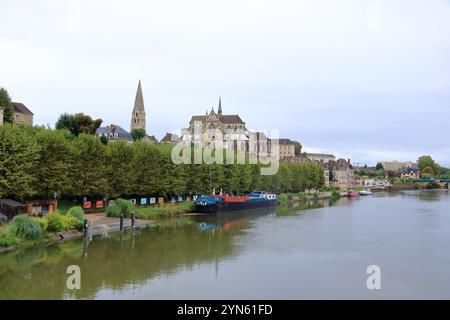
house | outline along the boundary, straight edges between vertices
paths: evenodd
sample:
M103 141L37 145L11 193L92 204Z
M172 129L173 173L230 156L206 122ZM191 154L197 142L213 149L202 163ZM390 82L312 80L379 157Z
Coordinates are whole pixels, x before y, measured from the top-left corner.
M0 108L0 125L4 124L3 123L4 110L1 106Z
M101 137L103 136L107 138L109 142L116 141L126 141L132 143L133 139L130 133L129 133L121 127L117 125L112 124L109 126L97 128L96 135L97 137Z
M160 143L162 143L177 144L179 141L178 135L170 133L166 133L166 135L161 139Z
M142 139L142 141L152 144L154 144L158 143L158 141L155 137L154 135L150 136L149 135L145 135Z
M289 158L291 158L295 156L295 146L294 142L289 139L281 138L283 139L279 139L279 147L280 159Z
M414 167L410 167L402 168L400 171L400 178L403 179L419 179L420 177L420 170L416 167L412 166Z
M12 107L12 120L13 125L27 125L32 126L33 124L33 118L34 114L22 103L18 102L13 102L11 103Z
M354 174L354 170L349 160L341 159L336 160L338 161L330 160L328 163L324 164L325 172L328 171L328 173L325 173L325 183L328 175L329 185L332 186L338 187L342 190L347 190L355 187Z

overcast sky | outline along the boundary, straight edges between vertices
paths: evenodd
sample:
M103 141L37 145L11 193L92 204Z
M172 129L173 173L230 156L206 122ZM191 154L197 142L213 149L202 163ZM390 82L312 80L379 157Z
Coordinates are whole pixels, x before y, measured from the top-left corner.
M301 141L305 151L330 152L355 162L374 164L378 160L416 160L421 154L430 154L443 164L450 166L450 0L378 0L243 1L195 1L12 1L0 0L0 87L7 88L14 101L24 102L35 114L35 124L54 124L59 114L81 112L103 119L105 124L117 123L128 130L138 81L142 81L147 120L147 132L160 139L166 132L186 127L192 114L204 114L207 108L216 107L221 94L225 114L239 114L250 129L280 129L280 136Z

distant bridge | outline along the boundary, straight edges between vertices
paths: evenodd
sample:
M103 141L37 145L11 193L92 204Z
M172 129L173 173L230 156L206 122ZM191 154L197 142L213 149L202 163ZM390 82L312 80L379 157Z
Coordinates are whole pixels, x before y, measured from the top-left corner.
M415 179L414 182L421 186L426 186L430 183L434 183L438 184L444 189L450 189L450 179L440 179L426 178L422 178L420 179Z

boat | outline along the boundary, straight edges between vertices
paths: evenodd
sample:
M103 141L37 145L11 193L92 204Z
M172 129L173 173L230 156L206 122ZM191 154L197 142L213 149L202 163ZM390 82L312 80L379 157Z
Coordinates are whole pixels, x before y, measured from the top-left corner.
M363 196L372 195L372 191L369 189L364 189L360 191L359 194Z
M216 213L232 211L246 210L267 207L276 206L277 202L277 195L261 191L256 191L246 195L240 196L218 195L203 195L197 198L196 205L196 212L201 213Z
M359 193L352 191L351 191L347 193L347 197L352 198L357 198L359 197Z

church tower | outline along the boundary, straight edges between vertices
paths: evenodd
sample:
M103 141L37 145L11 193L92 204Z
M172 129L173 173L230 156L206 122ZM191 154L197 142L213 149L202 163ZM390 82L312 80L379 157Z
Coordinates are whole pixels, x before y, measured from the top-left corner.
M141 81L139 80L134 106L131 119L131 130L136 129L146 129L146 115L145 113L143 97L141 85Z

